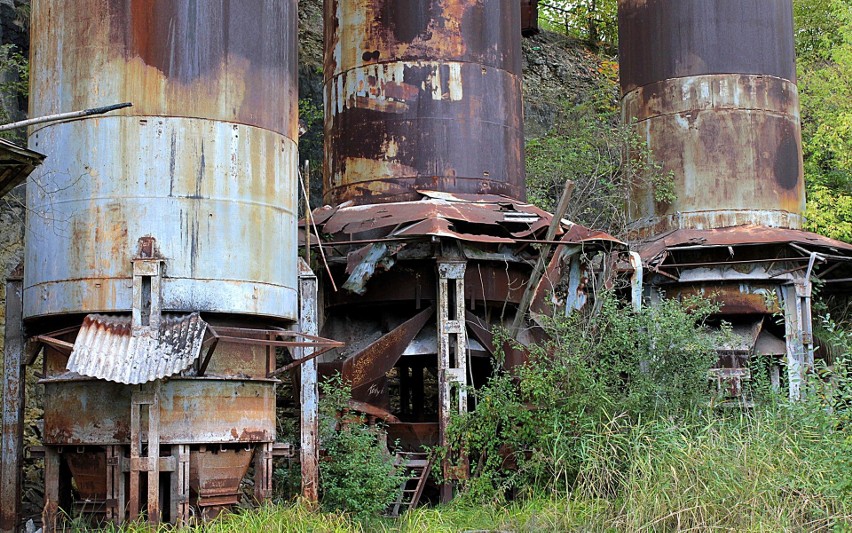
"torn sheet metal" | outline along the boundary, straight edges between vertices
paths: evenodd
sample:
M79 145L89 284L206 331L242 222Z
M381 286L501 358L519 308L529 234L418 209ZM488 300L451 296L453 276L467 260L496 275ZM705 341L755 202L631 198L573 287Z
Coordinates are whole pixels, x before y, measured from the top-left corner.
M636 247L645 264L656 264L662 262L670 251L688 247L717 247L746 245L793 244L817 247L830 253L852 254L852 245L810 232L752 225L746 225L719 229L707 230L680 229L662 235L652 240L641 243Z
M347 239L358 238L368 234L370 238L446 237L468 242L503 244L514 244L519 240L535 240L537 235L546 230L552 220L552 215L530 204L507 197L495 195L478 195L424 191L419 191L423 198L419 201L390 203L332 208L322 208L314 211L314 219L322 228L322 233L334 235ZM565 243L579 243L594 242L624 245L621 241L603 232L595 231L564 220L556 233Z
M198 359L207 324L197 312L187 315L163 315L157 340L148 335L132 336L131 316L116 316L92 314L85 317L67 365L67 370L85 376L126 384L141 384L177 374L188 368Z

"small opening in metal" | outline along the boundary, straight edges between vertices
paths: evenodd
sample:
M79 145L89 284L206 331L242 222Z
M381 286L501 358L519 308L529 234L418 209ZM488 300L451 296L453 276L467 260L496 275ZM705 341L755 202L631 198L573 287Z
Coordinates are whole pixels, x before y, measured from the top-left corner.
M141 324L143 326L150 326L150 321L152 302L152 276L142 276L141 283L141 302L140 306Z

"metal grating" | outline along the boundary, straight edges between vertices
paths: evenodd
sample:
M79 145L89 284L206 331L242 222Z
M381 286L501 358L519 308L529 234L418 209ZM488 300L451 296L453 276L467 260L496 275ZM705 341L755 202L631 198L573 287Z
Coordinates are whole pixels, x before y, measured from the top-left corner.
M134 336L130 316L117 316L93 314L86 316L77 337L67 365L68 370L86 376L126 384L142 384L176 374L188 368L198 358L207 326L198 313L186 315L163 315L157 338L149 332L144 331Z

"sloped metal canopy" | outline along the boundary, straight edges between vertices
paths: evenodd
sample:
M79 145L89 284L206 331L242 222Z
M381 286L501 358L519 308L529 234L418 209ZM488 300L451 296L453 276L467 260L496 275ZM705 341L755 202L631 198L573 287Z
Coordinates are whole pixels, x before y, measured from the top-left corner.
M0 197L4 196L19 184L23 183L36 166L40 165L46 156L19 146L4 139L0 139Z
M66 368L81 375L126 384L141 384L177 374L191 366L199 357L207 325L197 312L187 315L163 315L158 337L152 334L133 335L130 316L114 316L93 314L86 316L76 339Z

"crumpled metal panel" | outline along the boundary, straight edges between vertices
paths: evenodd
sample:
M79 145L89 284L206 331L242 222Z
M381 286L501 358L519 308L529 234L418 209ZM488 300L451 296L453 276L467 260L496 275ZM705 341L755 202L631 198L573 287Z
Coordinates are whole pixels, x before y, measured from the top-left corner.
M794 243L805 246L815 246L829 252L852 254L852 245L810 232L761 226L750 225L734 227L704 230L681 229L664 234L655 239L641 243L635 247L645 264L653 264L663 259L668 250L689 246L717 247L722 246L753 245L783 244Z
M186 369L199 357L201 346L207 326L198 313L183 316L167 315L162 317L158 338L150 334L133 335L130 316L89 315L85 317L67 365L68 370L86 376L126 384L141 384L177 374Z
M534 239L549 226L552 215L531 204L498 195L451 194L430 191L419 191L420 201L348 206L331 210L326 208L318 209L314 218L319 223L322 233L346 235L347 240L369 232L371 238L376 238L380 232L383 237L397 237L404 238L430 236L455 238L463 241L480 243L513 244L520 240ZM603 232L597 231L563 220L556 234L564 244L594 242L624 245L621 241Z

